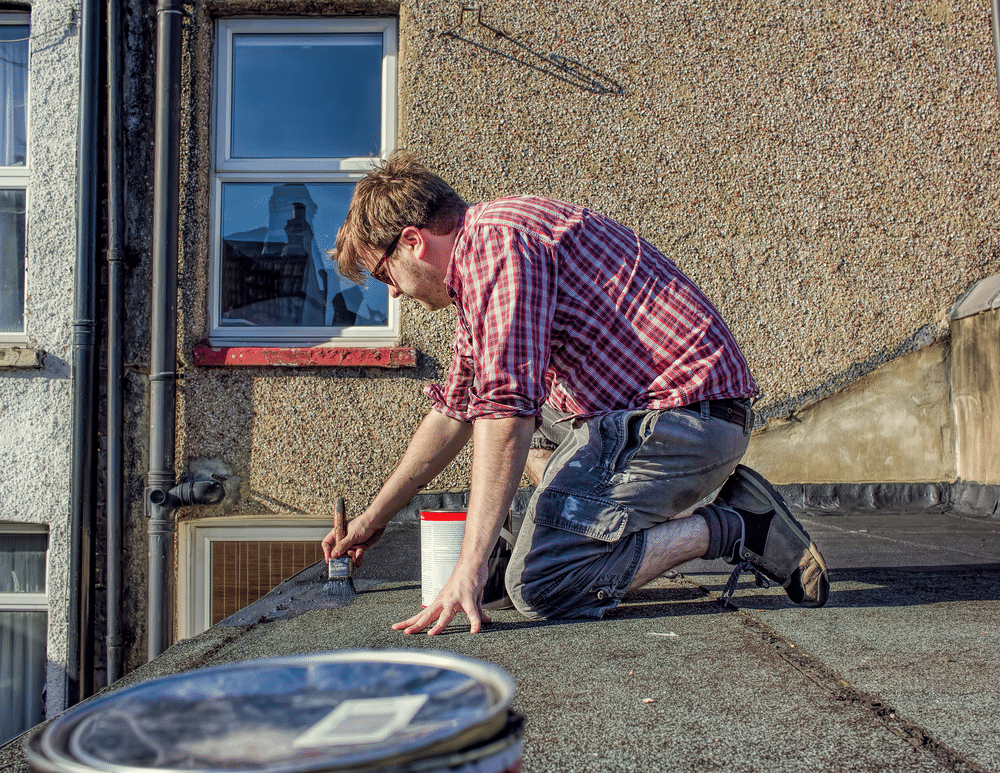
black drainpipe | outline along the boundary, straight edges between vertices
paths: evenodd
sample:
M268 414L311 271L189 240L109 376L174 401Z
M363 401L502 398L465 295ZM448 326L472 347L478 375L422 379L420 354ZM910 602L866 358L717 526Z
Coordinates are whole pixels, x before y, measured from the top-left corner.
M93 640L91 539L95 521L96 397L95 337L98 282L97 272L98 158L98 88L100 69L99 57L101 22L98 0L82 0L80 25L80 81L77 158L77 207L72 370L73 410L71 464L69 577L68 581L69 607L67 630L67 664L65 680L66 706L72 706L93 693Z
M107 458L106 484L107 488L106 545L106 657L107 683L111 684L121 677L123 668L121 625L119 614L121 599L121 583L123 484L123 367L122 356L123 334L122 324L123 310L123 231L122 224L123 206L121 136L121 78L122 70L121 21L119 0L107 0L107 11L108 183L107 225L108 229L108 318L107 341Z
M149 519L148 614L148 656L152 661L172 643L174 616L174 539L176 528L174 513L178 506L219 503L225 496L224 484L214 479L191 481L175 485L174 469L177 317L176 311L179 222L180 96L183 9L180 0L158 0L158 20L154 168L154 198L151 313L149 470L147 479L146 506Z

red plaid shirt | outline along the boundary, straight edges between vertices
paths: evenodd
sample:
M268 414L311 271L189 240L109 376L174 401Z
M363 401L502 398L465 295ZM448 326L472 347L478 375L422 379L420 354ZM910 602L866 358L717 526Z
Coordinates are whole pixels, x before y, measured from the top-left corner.
M701 400L754 396L757 390L746 362L727 326L705 295L664 255L620 223L578 206L538 197L513 197L471 207L458 234L446 279L457 310L455 354L444 385L432 384L425 389L436 410L467 423L480 418L539 417L544 402L559 411L584 417L617 409L678 407Z

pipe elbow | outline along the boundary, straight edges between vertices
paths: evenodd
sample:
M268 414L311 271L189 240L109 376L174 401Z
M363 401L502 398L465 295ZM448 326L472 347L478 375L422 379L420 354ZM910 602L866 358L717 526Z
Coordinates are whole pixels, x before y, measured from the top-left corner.
M214 478L190 480L180 483L167 490L163 488L153 488L149 490L148 497L149 501L155 508L170 511L179 507L218 504L225 498L226 492L223 480Z
M172 489L172 493L176 496L181 506L204 505L211 505L220 503L225 497L225 486L221 481L212 478L189 481L179 484Z

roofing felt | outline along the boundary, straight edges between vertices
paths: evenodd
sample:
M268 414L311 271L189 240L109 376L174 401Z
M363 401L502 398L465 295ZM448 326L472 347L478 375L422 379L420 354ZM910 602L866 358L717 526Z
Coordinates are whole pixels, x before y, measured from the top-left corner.
M802 518L831 565L832 589L829 605L819 610L794 608L779 588L759 589L746 576L730 607L715 600L731 567L721 562L692 562L641 590L600 621L528 622L512 610L493 613L493 623L475 636L457 622L437 637L400 634L389 627L420 609L418 534L412 522L391 529L355 575L359 593L353 604L338 608L321 593L326 567L314 564L219 626L171 647L166 653L119 682L114 688L189 669L275 656L357 648L439 650L484 660L508 670L518 683L513 707L525 716L524 769L528 771L739 770L743 771L1000 770L1000 527L1000 520L939 514L806 516ZM25 769L16 743L0 751L4 769Z

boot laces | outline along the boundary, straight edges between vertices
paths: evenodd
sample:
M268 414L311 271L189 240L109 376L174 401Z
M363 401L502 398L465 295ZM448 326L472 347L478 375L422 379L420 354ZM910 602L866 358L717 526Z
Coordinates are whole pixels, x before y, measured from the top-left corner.
M718 598L725 606L732 606L731 599L737 587L739 580L741 574L745 572L753 574L756 586L766 589L770 587L770 580L762 574L748 561L743 561L735 566Z

